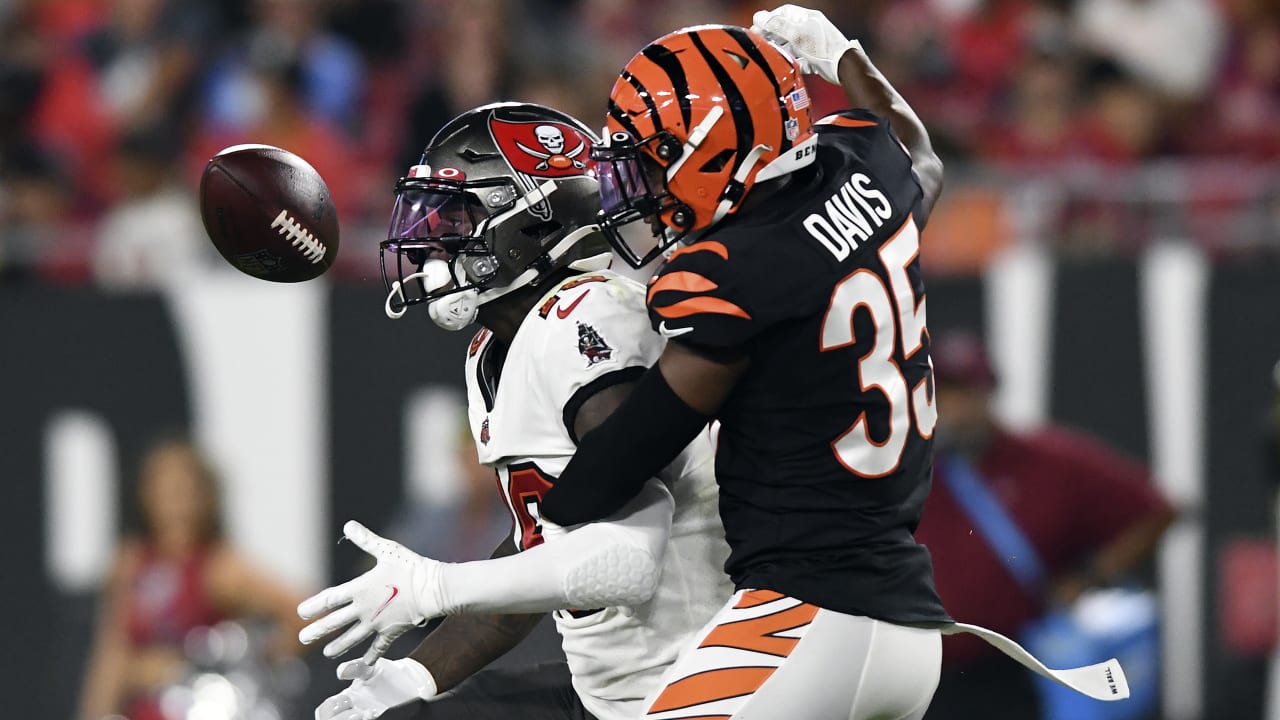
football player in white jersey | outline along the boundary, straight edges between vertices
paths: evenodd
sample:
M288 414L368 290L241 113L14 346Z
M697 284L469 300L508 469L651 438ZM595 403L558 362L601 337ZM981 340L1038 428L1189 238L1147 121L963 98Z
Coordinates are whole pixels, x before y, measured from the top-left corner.
M1127 698L1127 685L1116 661L1059 671L1049 670L1014 642L982 628L957 623L903 624L899 633L855 617L854 626L812 621L819 607L755 585L733 594L721 576L704 503L711 480L703 474L707 418L686 427L695 440L652 480L654 436L669 437L680 428L634 408L662 396L629 390L661 342L645 333L643 289L600 268L605 261L587 243L594 230L564 220L580 208L566 188L572 177L588 178L589 133L566 122L504 121L495 113L489 123L490 149L461 147L429 157L404 180L386 251L411 271L389 285L388 313L400 313L407 302L426 300L434 321L459 328L477 317L489 329L473 342L468 363L472 423L483 459L501 469L504 491L519 525L513 539L521 555L452 566L421 558L350 523L346 535L379 560L373 571L303 602L299 612L308 619L331 611L302 632L306 643L351 625L325 652L339 655L371 635L378 636L364 659L339 668L354 685L321 707L317 717L350 720L377 716L382 708L451 687L489 658L475 648L499 648L517 620L464 621L458 613L518 613L570 607L610 609L584 619L564 612L557 616L577 695L568 703L521 678L519 717L639 717L647 708L655 720L700 717L919 718L928 704L938 661L937 633L974 632L1032 670L1100 700ZM813 67L832 69L856 47L815 10L785 6L756 20ZM640 489L615 514L566 532L539 516L539 501L575 485L578 494L610 489L633 476ZM658 135L658 154L680 167L726 110L719 108L691 130L674 91L644 91L645 82L624 72L623 80L651 112L658 101L689 135L684 144ZM721 242L702 242L673 251L650 295L751 289L757 285L713 281L672 264L695 253L727 259L732 252ZM627 194L625 188L663 188L668 175L617 160L599 165L603 188L622 189L629 202L649 203L641 216L671 209L649 193ZM674 35L728 34L722 54L693 41L698 56L723 68L748 65L766 49L740 29L698 26ZM409 660L374 662L404 628L441 615L451 617ZM897 105L896 96L873 67L856 65L837 79L854 102L869 91L879 104ZM711 298L674 302L662 316L687 322L698 312L750 318L740 307ZM461 163L504 160L510 171L499 183ZM668 75L683 77L672 54L649 48L641 52ZM769 542L778 536L778 524L748 523L736 540L753 533ZM856 113L833 124L856 131L881 125ZM813 581L794 560L766 560L773 568ZM773 96L788 107L807 107L808 95L799 90ZM614 245L632 258L655 257L634 247L631 236ZM719 152L699 172L728 177ZM436 139L442 148L467 133L447 127ZM492 705L462 703L470 720ZM754 92L783 91L781 84L756 81ZM728 92L698 95L732 106ZM680 655L668 679L659 680L663 666ZM523 238L497 236L524 223ZM730 600L714 619L717 591ZM693 331L658 325L669 338ZM599 486L582 467L600 468ZM765 112L782 131L792 126ZM632 434L617 432L623 416ZM611 233L636 226L610 224Z
M644 285L610 271L608 244L593 225L599 206L598 185L588 158L595 138L580 122L547 107L514 103L485 106L463 114L440 130L416 165L399 181L388 240L382 244L389 316L400 317L411 304L424 303L435 324L457 331L477 320L483 327L470 345L465 366L470 420L481 462L495 469L515 527L490 560L446 565L420 556L351 522L345 535L379 561L373 571L303 602L299 612L309 618L339 607L303 631L302 640L311 643L355 621L355 625L324 649L331 658L349 649L384 623L413 624L428 616L450 615L408 658L377 659L397 633L383 633L365 658L340 665L339 675L353 684L318 707L316 718L344 720L375 718L391 707L427 699L415 718L507 717L618 720L639 716L643 702L681 647L733 591L722 569L728 552L719 518L710 439L705 432L651 483L637 500L612 518L568 532L541 523L538 502L575 451L578 438L598 425L629 393L631 384L659 355L665 341L648 327ZM471 676L524 638L545 611L553 612L568 663Z

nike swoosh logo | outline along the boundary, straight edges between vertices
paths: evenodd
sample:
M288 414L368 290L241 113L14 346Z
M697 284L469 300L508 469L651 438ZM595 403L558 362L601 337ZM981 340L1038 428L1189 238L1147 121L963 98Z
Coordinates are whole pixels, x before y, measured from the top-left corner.
M694 328L690 327L676 328L668 328L665 320L660 323L658 329L659 334L667 338L673 338L692 332Z
M371 622L379 616L399 594L400 590L398 586L388 585L391 590L390 596L384 601L370 618Z
M590 288L579 296L571 303L567 306L563 307L557 307L556 312L558 318L563 319L567 318L590 291Z

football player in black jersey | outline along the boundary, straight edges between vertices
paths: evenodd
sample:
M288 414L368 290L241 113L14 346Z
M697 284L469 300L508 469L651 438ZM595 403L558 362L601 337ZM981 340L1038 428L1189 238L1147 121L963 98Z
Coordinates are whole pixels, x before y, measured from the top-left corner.
M732 551L726 565L738 590L686 647L645 703L649 720L701 717L919 720L930 702L938 677L941 632L975 632L1025 666L1095 698L1115 701L1129 696L1123 673L1116 662L1051 672L1006 637L950 621L934 592L929 555L912 537L929 484L934 411L918 234L941 188L941 166L918 119L861 52L819 13L787 5L756 16L757 25L827 80L839 81L853 103L870 109L842 112L811 124L800 64L759 34L726 25L689 28L656 41L631 60L611 94L608 149L596 153L605 226L616 249L638 266L682 241L650 283L646 299L651 322L670 342L617 408L590 431L576 432L578 450L537 507L543 529L605 517L622 507L714 417L721 420L716 470L721 489L720 513ZM381 569L439 567L396 554L399 562L367 572L353 596L352 584L331 588L303 603L306 616L343 606L303 631L311 640L354 622L333 645L335 654L377 633L365 660L371 663L404 628L452 610L428 581L393 587L388 599ZM473 573L466 585L503 609L525 608L529 589L515 571L552 593L614 591L628 586L612 576L637 567L630 559L597 563L591 553L568 552L569 575L540 573L539 548L502 560L504 571ZM637 244L641 219L661 230L646 247ZM577 351L594 364L600 338L588 337Z
M608 145L597 152L606 222L618 253L639 265L681 241L650 284L647 299L652 325L669 340L661 358L612 417L587 436L542 505L543 516L566 526L610 515L712 419L720 420L716 465L724 524L732 552L726 567L739 590L666 676L664 690L653 697L647 717L921 718L935 689L941 654L938 628L951 622L935 592L929 553L912 538L930 483L935 419L918 238L942 186L942 168L921 122L862 52L818 12L786 6L756 16L756 24L800 59L798 63L759 33L728 26L697 26L663 37L642 50L624 69L609 98ZM857 108L811 122L802 68L842 85ZM648 220L660 234L646 247L635 243L634 221Z

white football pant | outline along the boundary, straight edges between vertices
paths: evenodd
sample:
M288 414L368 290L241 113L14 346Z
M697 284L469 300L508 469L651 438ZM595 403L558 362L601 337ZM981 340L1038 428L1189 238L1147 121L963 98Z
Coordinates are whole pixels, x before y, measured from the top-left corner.
M770 590L738 591L681 653L647 703L647 720L921 720L938 684L941 659L941 639L939 630L908 627L822 609Z

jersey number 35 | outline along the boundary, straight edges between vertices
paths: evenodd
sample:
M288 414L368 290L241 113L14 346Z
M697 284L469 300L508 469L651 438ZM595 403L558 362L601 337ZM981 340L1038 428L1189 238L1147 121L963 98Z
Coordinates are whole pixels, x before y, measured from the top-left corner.
M871 269L862 268L845 277L835 288L821 330L821 350L827 352L855 344L853 317L859 307L865 308L877 329L873 348L858 361L859 386L864 394L876 389L888 401L888 436L879 443L870 436L865 410L831 445L837 458L851 473L867 478L885 477L897 470L910 433L916 433L925 440L932 436L937 418L936 404L931 396L927 376L910 388L894 356L900 340L903 359L909 359L923 348L926 329L925 298L917 299L907 270L919 253L919 232L911 217L896 234L880 248L879 256L887 272L888 284Z

